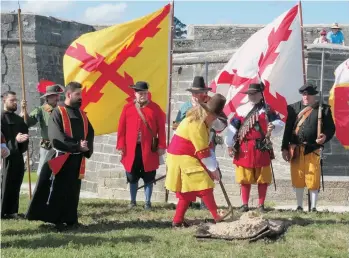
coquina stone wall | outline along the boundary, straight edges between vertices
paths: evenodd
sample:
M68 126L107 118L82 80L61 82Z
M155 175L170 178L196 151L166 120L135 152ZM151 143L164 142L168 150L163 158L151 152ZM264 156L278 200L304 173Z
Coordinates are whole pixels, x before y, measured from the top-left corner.
M264 25L189 25L187 39L175 40L174 45L171 111L171 120L174 119L180 105L189 99L189 94L184 90L190 86L194 75L202 75L206 77L206 62L208 70L207 77L210 81L244 42ZM82 34L105 28L101 26L93 26L32 14L22 14L25 81L27 91L28 109L31 110L42 103L36 90L36 85L40 79L47 79L63 84L63 55L70 43ZM124 171L120 163L120 157L115 152L116 134L97 136L94 145L95 153L88 162L86 177L81 188L87 191L96 192L102 198L129 199L129 194ZM17 14L1 13L1 92L11 89L16 92L21 100L21 86ZM348 204L349 184L349 153L334 139L326 146L325 165L324 169L326 184L326 189L320 198L326 202L341 204ZM294 199L294 194L290 186L288 165L282 161L280 154L280 137L273 140L277 157L273 165L277 182L277 191L273 191L273 185L268 193L268 200L278 203ZM320 72L321 48L311 44L325 25L304 25L304 38L307 45L306 58L307 79L313 81L319 85ZM324 89L325 101L334 80L333 72L336 66L349 57L349 47L332 46L326 47L326 60L324 74ZM224 147L217 146L217 154L223 174L223 180L234 205L240 204L239 187L234 182L234 171L231 160L228 156ZM36 126L31 131L31 164L35 170L38 160L38 150L39 130ZM164 201L165 193L163 185L164 181L160 181L154 188L153 201ZM224 204L224 199L218 186L215 192L219 204ZM349 25L342 25L346 41L349 42ZM256 192L254 191L251 197L252 204L256 202ZM162 165L157 174L165 174L165 169ZM176 201L171 193L169 201ZM142 200L143 193L139 193L138 199ZM181 74L176 73L181 66Z

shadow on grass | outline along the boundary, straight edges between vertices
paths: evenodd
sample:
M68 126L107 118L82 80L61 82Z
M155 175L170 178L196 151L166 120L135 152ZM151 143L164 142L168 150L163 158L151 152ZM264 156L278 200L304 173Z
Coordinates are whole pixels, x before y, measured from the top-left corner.
M11 248L26 248L30 249L47 248L53 248L64 247L67 245L77 245L76 248L80 248L81 245L86 246L90 246L115 245L119 243L138 243L136 242L148 243L152 241L153 237L145 235L139 235L123 237L106 237L86 236L71 234L64 234L64 238L60 233L56 235L45 235L39 238L23 239L4 241L3 240L1 244L2 249Z
M116 230L133 229L170 229L172 221L163 221L147 220L143 221L139 220L133 220L131 221L100 221L95 224L91 224L85 225L74 230L70 230L64 231L72 234L87 233L103 233L112 231ZM6 230L2 232L2 236L19 235L31 235L47 233L57 232L53 224L42 224L37 228L33 229L11 230Z
M80 216L89 216L93 218L93 219L106 217L115 215L120 214L124 215L129 213L140 212L144 210L144 202L137 202L137 206L135 208L131 209L128 208L129 203L124 203L109 201L111 202L105 203L97 202L81 203L78 212ZM160 212L164 211L175 210L176 206L170 203L168 204L160 204L162 205L157 204L153 205L154 212Z

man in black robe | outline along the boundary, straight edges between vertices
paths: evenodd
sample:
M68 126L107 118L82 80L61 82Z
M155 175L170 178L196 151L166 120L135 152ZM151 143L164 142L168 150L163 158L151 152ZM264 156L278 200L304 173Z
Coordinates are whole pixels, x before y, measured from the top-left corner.
M81 93L81 83L71 82L65 87L65 101L64 106L55 108L52 112L48 124L48 136L53 147L48 154L41 173L31 202L27 214L28 220L39 220L55 224L58 231L67 228L75 227L79 226L77 212L81 185L81 181L80 177L82 160L84 157L90 158L93 152L94 130L86 117L88 133L85 140L84 133L84 120L80 108L82 100ZM53 175L53 167L52 162L54 158L66 155L69 155L59 170L57 174ZM64 128L64 118L61 112L60 108L65 108L71 126L72 138L67 134Z
M20 192L25 170L23 154L28 148L28 128L24 121L24 119L16 114L17 106L17 102L16 93L11 91L7 91L2 96L4 107L1 117L1 132L6 140L6 144L11 154L4 160L4 167L1 174L2 178L1 183L2 192L1 201L1 219L9 219L18 218L19 200Z

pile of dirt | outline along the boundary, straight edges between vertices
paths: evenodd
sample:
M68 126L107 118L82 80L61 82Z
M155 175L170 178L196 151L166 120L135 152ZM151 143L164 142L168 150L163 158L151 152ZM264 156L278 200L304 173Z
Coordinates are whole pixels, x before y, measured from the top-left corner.
M262 238L267 237L274 238L280 235L285 232L286 228L285 223L282 221L265 219L259 214L253 211L248 211L250 212L245 213L237 220L230 222L222 222L215 224L207 223L199 227L195 235L198 238L207 238L233 240L242 240L246 239L250 241L255 241Z

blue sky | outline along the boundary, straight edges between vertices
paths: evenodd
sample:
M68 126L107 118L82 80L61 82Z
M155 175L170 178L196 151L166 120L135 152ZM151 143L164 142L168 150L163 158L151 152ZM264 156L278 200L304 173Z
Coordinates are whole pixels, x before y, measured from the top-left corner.
M27 1L20 1L22 12L31 12L63 19L68 20L73 20L89 24L112 24L125 22L150 13L164 6L168 2L162 1L72 1L49 1L25 0ZM297 1L194 1L175 1L175 14L184 24L267 24L297 3ZM349 24L349 1L303 1L303 16L304 24L329 24L336 22L343 24ZM2 12L18 9L18 5L16 1L1 1Z

